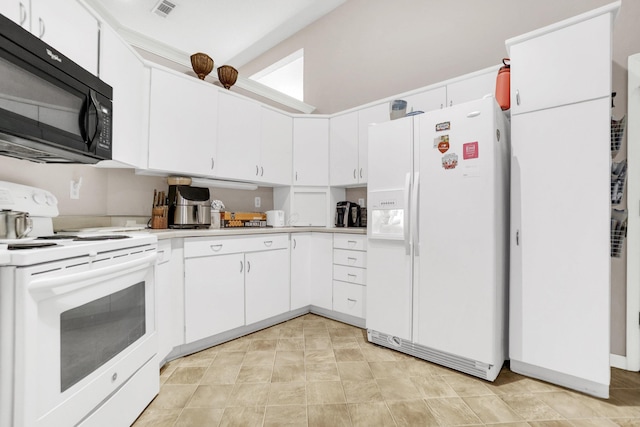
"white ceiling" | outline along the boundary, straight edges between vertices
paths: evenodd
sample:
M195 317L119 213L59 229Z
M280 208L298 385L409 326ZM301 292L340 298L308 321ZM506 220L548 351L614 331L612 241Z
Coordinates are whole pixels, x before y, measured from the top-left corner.
M132 45L168 59L184 64L189 62L189 56L196 52L204 52L213 58L216 67L226 64L240 67L342 4L344 0L168 0L176 5L166 18L153 12L159 0L85 0L87 4L95 9Z

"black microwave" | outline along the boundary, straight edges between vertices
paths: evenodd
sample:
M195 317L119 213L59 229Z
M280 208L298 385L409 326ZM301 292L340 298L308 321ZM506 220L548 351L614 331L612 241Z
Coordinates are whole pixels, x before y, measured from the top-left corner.
M4 16L0 14L0 155L46 163L95 163L112 158L112 88L107 84L20 26Z

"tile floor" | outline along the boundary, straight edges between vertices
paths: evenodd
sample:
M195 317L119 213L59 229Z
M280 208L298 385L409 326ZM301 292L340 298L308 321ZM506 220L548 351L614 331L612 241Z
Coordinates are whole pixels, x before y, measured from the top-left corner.
M640 374L612 369L610 400L597 399L516 374L505 368L494 383L482 380L368 343L365 330L311 314L307 314L264 330L168 363L161 371L161 392L135 422L133 427L152 426L368 426L476 426L499 425L504 427L545 426L551 427L572 426L640 426Z

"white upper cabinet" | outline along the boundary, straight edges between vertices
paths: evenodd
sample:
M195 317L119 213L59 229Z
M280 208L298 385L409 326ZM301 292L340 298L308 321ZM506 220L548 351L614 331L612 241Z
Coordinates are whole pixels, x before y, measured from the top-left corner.
M495 87L498 70L493 70L453 82L447 84L447 106L451 106L483 98L485 95L495 96Z
M0 5L0 13L12 20L93 74L97 75L98 69L98 20L80 4L75 1L27 0L1 0Z
M329 184L328 159L329 161L329 118L296 117L293 122L293 142L294 146L293 159L293 185L319 186L325 186Z
M368 140L369 136L368 132L370 123L382 123L390 120L390 117L388 104L384 104L380 104L359 110L358 113L358 154L359 158L358 162L359 166L359 172L358 174L360 183L368 183Z
M260 134L261 106L255 102L224 91L220 91L218 101L218 145L217 158L219 162L218 176L231 179L244 180L260 180Z
M367 184L367 166L368 128L369 124L382 122L390 120L389 105L385 103L330 118L330 186L352 186Z
M113 102L112 159L129 165L133 167L141 167L146 166L144 143L147 139L146 135L145 116L147 105L146 101L149 71L128 45L109 26L103 26L100 39L101 47L100 51L101 57L99 77L113 88Z
M214 85L200 81L196 78L152 67L151 74L149 116L149 141L148 164L149 169L192 175L211 176L216 175L216 140L218 96L218 89Z
M0 3L0 14L1 14L15 22L24 28L30 31L30 0L2 0Z
M359 128L358 123L358 111L348 113L332 117L329 121L330 139L330 185L335 186L344 186L358 184L360 180L359 154L358 151L359 144L358 137Z
M511 115L593 99L611 95L611 43L609 37L595 37L594 34L608 34L611 30L611 15L604 14L585 21L577 25L569 26L558 31L550 31L538 36L536 32L511 39L506 42L512 65L510 75L511 99ZM563 50L558 46L572 46Z
M293 146L293 120L290 116L270 109L262 106L261 111L261 133L259 181L276 185L290 185L292 178Z
M447 100L447 91L445 86L442 86L401 98L407 101L407 113L414 111L421 111L425 112L443 108L446 104Z

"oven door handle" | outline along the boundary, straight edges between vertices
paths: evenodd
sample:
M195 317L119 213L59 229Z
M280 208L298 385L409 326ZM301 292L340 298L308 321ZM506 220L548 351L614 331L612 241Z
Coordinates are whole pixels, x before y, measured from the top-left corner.
M138 259L104 267L71 275L65 275L47 278L43 277L33 280L28 286L29 292L40 296L53 295L61 295L67 293L121 276L152 267L157 257L157 252L154 252Z

